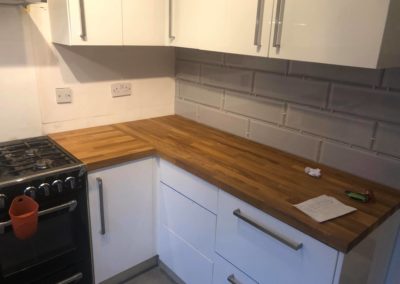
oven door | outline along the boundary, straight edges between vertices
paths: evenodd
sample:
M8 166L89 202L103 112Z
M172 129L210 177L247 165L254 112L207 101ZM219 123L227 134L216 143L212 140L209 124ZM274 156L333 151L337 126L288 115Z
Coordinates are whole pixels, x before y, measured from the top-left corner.
M86 274L75 281L70 283L80 282L78 280L90 278L90 249L88 227L86 198L77 195L61 200L56 204L50 204L39 211L38 229L36 234L28 240L20 240L16 238L12 230L11 226L6 226L3 231L0 228L0 283L47 283L44 279L58 278L57 273L61 274L77 263L84 263L82 271L74 271L75 274L82 273Z

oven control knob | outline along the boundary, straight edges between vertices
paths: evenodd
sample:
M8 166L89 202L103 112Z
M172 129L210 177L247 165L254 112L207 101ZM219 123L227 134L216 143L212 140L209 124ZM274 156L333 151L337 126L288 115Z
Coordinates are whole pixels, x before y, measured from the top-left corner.
M60 180L55 180L54 182L53 180L52 186L57 193L62 193L63 191L63 182Z
M46 197L48 197L50 194L50 185L47 183L43 183L38 187L40 194L41 194Z
M76 178L71 176L70 176L66 178L65 181L66 186L70 189L73 190L76 188Z
M37 198L36 197L36 188L32 186L27 187L24 191L24 195L31 197L33 199Z

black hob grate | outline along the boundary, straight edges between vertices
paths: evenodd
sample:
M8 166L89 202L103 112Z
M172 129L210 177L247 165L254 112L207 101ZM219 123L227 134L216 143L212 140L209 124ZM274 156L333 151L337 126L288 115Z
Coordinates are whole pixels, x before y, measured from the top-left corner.
M0 181L9 179L16 178L43 172L49 170L75 164L77 163L77 161L47 137L36 137L38 138L33 138L8 142L4 143L0 143Z

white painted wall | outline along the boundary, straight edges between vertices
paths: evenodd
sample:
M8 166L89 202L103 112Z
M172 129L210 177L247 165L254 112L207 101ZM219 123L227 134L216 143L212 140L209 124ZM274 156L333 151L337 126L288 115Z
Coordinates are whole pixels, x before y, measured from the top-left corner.
M166 115L174 113L175 76L174 71L174 48L150 47L71 47L51 44L50 29L46 3L30 5L28 10L17 7L0 5L0 141L36 136L48 133ZM133 96L112 99L110 89L113 82L132 82ZM73 104L57 105L55 98L55 88L70 87L73 91Z
M158 47L71 47L60 45L52 45L51 40L50 29L47 5L43 4L30 5L31 27L32 40L37 68L36 70L43 128L44 133L56 132L66 130L166 115L174 114L174 98L175 90L174 67L174 49ZM129 97L111 98L111 84L119 81L132 83L133 95ZM73 91L73 103L61 105L55 103L55 88L70 87Z
M0 141L4 141L41 135L41 127L39 105L37 93L35 70L31 45L25 43L30 42L30 37L27 24L29 20L26 13L22 9L11 6L0 6Z

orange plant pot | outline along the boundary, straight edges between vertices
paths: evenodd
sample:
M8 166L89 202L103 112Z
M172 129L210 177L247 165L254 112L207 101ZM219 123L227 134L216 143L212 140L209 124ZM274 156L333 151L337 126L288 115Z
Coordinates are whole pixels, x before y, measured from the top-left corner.
M38 220L38 210L39 206L37 202L31 198L25 195L21 195L14 198L12 202L10 207L9 212L14 233L17 238L23 240L27 239L31 237L35 234L37 230Z

